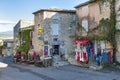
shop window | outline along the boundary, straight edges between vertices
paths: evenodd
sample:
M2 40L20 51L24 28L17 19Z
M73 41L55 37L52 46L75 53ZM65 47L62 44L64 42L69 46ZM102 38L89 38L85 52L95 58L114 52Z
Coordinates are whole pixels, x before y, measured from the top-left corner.
M46 44L44 47L44 56L47 56L48 54L48 46Z

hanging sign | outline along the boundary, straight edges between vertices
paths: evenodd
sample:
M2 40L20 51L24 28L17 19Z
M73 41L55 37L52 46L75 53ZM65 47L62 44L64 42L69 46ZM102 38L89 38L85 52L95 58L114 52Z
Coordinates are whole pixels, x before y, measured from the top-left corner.
M38 32L43 32L43 27L38 27Z
M43 37L38 37L38 40L43 40Z

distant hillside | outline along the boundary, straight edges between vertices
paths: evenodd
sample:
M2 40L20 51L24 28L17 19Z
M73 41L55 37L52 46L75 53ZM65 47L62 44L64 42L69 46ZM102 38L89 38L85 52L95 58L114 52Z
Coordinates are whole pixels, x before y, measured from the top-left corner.
M13 31L8 31L4 32L0 32L0 39L9 39L13 38Z

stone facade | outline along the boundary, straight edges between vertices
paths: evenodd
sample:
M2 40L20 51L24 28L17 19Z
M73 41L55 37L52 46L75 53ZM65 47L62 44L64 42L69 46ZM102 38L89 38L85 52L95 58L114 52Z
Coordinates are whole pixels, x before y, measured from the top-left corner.
M47 54L49 55L53 55L50 53L52 48L56 46L58 50L58 54L60 54L60 51L61 49L64 50L64 53L68 54L73 52L73 48L72 44L73 46L72 39L71 40L70 36L75 34L75 12L74 10L70 10L54 9L41 9L41 10L34 13L35 17L35 21L34 36L33 41L34 39L34 43L33 43L35 51L39 52L37 53L42 52L39 54L43 55L45 48L47 48ZM38 31L38 28L41 27L43 28L43 31L41 32ZM40 37L42 37L42 39L37 39Z
M94 35L100 35L99 30L95 30L94 32L89 33L88 34L89 30L96 28L99 24L99 22L102 18L106 18L105 19L110 17L110 6L109 2L105 2L101 4L100 5L98 1L96 1L92 0L94 1L89 1L79 5L75 7L76 9L76 13L78 18L78 22L86 29L87 29L86 34L87 35L89 36ZM94 43L95 54L97 54L98 50L98 48L103 48L101 47L105 45L104 49L110 49L113 47L109 44L111 43L101 41L96 43L96 41L92 42ZM82 32L82 36L86 35L84 34L86 32ZM102 49L101 50L102 52Z
M3 44L2 54L5 56L9 56L13 55L13 39L5 39L4 41L3 39L4 46ZM5 44L6 44L6 45L5 46Z
M120 28L120 0L116 0L115 8L116 12L116 29L119 30ZM119 63L120 61L120 34L119 33L117 34L116 35L117 48L116 58Z
M13 50L15 54L17 46L21 45L20 44L19 39L19 33L20 29L34 25L34 21L32 20L20 20L14 27L14 31L13 29L14 33L14 48L13 49L15 50Z
M88 25L89 29L91 29L99 25L99 21L103 18L109 18L110 16L110 6L108 2L106 6L104 4L100 5L99 6L99 2L95 1L88 1L90 2L86 2L83 6L82 4L77 6L76 7L76 12L78 19L78 20L82 25L82 20L86 19L87 21L88 19Z
M112 57L113 49L111 45L108 41L104 40L98 40L94 38L94 37L98 36L97 37L101 35L101 31L98 29L98 25L99 25L101 19L106 19L110 17L110 6L109 2L105 2L101 4L100 4L98 0L91 0L89 1L88 1L79 5L75 6L76 10L77 19L77 24L79 23L79 25L78 24L76 30L76 34L80 37L76 37L78 38L73 41L76 43L75 54L75 56L68 59L71 64L80 66L89 67L96 65L97 61L96 60L99 56L99 61L101 61L100 55L101 53L102 55L103 51L107 52L104 54L108 55L109 54L106 54L106 53L110 52L112 54L109 56L110 58L110 59L109 61L107 57L102 58L105 59L107 59L109 64L110 63L112 62ZM81 25L82 27L80 30L79 26ZM98 65L101 65L101 63L98 63ZM78 29L79 28L79 31ZM73 58L75 59L72 59Z

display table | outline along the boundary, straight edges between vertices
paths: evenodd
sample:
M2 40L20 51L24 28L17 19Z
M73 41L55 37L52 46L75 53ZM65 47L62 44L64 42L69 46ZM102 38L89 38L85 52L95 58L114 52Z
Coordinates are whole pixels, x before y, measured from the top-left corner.
M44 67L47 67L52 65L52 57L46 57L43 59L43 63Z

